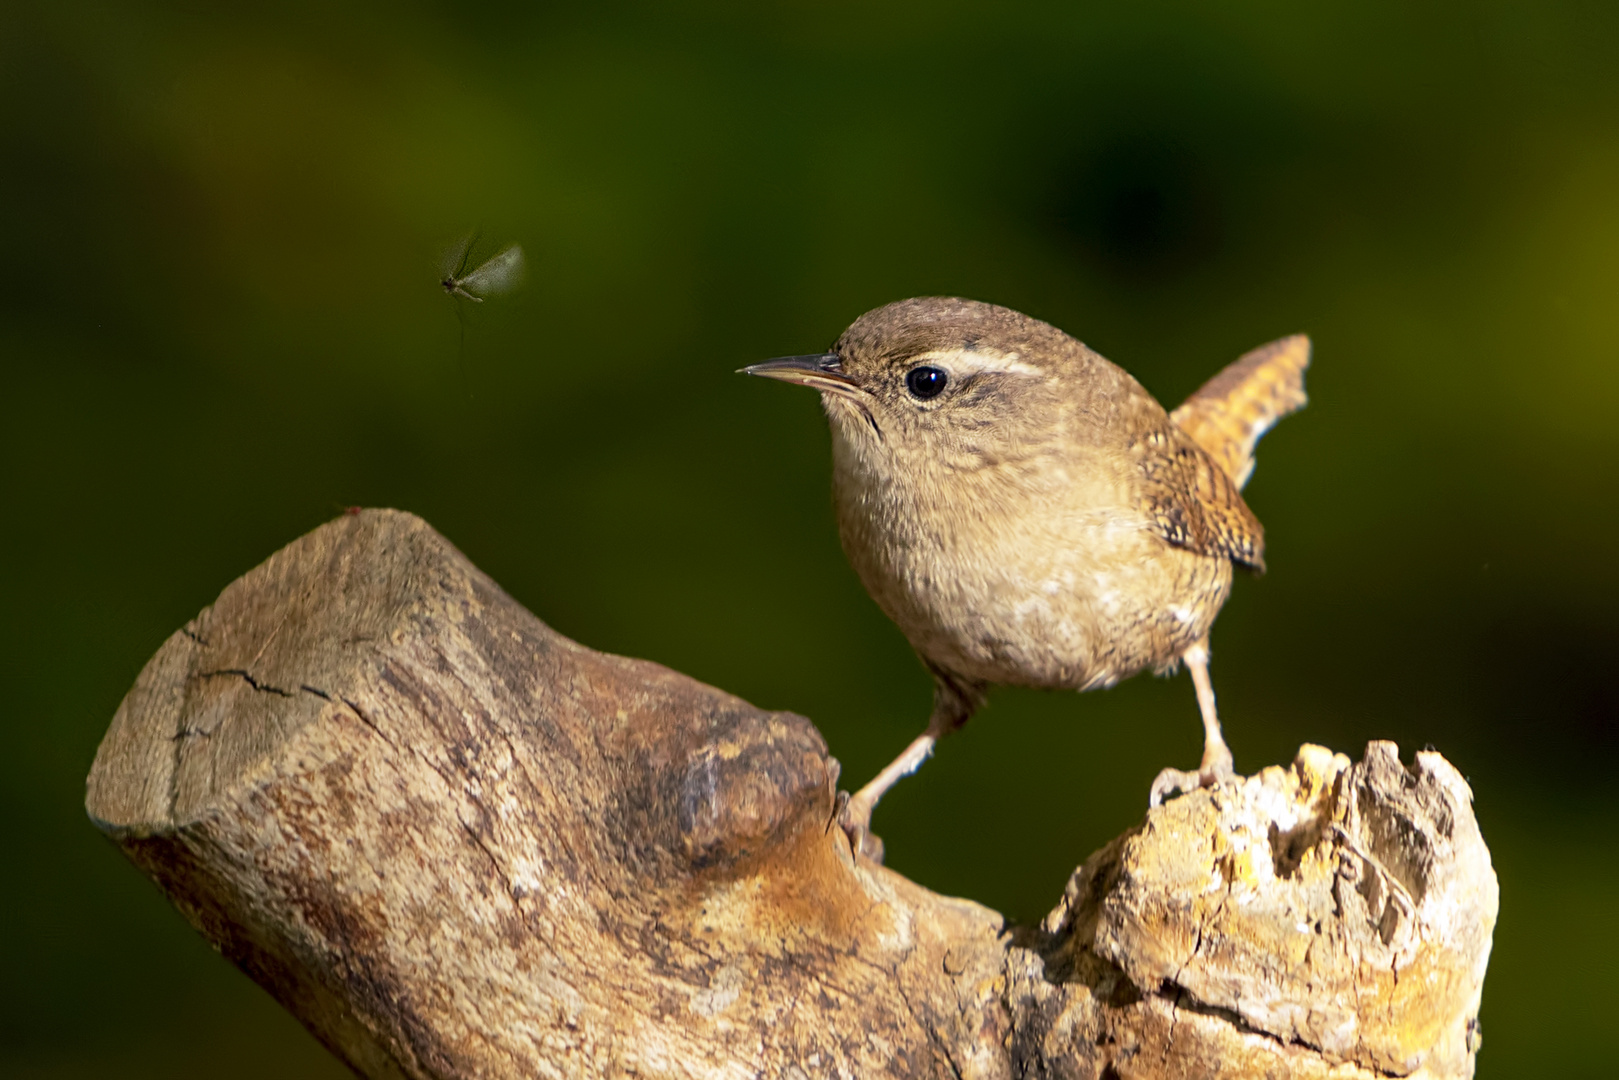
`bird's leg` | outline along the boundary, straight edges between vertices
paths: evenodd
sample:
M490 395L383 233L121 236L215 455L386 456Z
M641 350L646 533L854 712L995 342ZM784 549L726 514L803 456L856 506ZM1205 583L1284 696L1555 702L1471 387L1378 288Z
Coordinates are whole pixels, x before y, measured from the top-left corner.
M965 681L935 669L935 698L933 711L926 730L909 744L899 755L841 806L839 823L847 835L855 852L879 863L883 860L883 841L870 831L871 816L875 807L884 794L902 778L915 772L931 755L938 741L964 724L983 702L983 685Z
M1234 759L1224 740L1216 710L1214 694L1208 668L1209 654L1206 636L1189 648L1183 656L1194 683L1205 732L1205 744L1200 767L1197 771L1185 771L1167 768L1160 772L1151 786L1149 800L1151 806L1159 806L1167 794L1189 792L1201 786L1210 786L1234 775Z
M1206 641L1187 652L1185 659L1194 683L1205 733L1205 744L1199 772L1203 784L1208 785L1234 776L1234 758L1224 739L1216 708L1215 697L1209 672L1209 656Z
M840 823L855 850L876 862L882 862L883 851L882 842L870 829L871 815L878 801L900 779L916 771L932 754L934 746L942 735L931 721L927 730L911 742L905 750L848 800L842 808Z

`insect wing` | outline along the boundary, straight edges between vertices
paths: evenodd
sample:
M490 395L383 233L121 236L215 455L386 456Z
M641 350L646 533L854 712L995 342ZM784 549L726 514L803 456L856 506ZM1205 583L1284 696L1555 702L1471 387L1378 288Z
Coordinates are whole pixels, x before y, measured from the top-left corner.
M472 293L490 295L511 291L521 283L524 266L523 254L520 246L514 245L500 252L456 282L459 286Z
M442 281L458 281L466 274L472 251L479 237L479 232L475 229L446 250L440 264Z

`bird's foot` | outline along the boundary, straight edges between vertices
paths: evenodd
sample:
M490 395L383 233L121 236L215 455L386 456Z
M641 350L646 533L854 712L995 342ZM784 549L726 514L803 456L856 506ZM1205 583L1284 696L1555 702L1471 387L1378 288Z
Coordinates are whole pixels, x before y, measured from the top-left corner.
M1206 747L1199 770L1191 771L1166 768L1159 773L1151 785L1149 796L1149 807L1158 807L1169 796L1189 793L1201 787L1210 787L1235 776L1234 760L1229 749L1222 742L1214 746Z
M870 830L870 823L875 800L862 799L859 795L851 797L845 792L839 792L836 821L850 843L852 853L857 857L863 857L878 865L882 864L884 856L884 846L882 840Z

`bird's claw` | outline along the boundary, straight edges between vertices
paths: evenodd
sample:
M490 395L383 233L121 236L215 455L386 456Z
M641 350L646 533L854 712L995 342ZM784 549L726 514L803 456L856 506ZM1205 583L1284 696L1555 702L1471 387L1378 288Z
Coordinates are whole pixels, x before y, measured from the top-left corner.
M1159 773L1152 783L1149 794L1149 807L1159 807L1169 796L1189 793L1203 787L1211 787L1235 776L1234 760L1228 748L1222 744L1217 747L1206 750L1203 761L1198 770L1190 771L1166 768Z
M870 830L870 820L873 807L864 800L839 792L837 823L849 841L852 854L858 858L863 857L872 862L881 865L884 857L884 845L881 839Z

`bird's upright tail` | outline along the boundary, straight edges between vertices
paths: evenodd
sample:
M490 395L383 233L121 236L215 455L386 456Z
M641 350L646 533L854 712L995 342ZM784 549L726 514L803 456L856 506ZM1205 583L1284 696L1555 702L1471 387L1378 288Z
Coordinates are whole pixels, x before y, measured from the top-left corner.
M1170 414L1172 420L1222 466L1239 488L1246 483L1254 468L1254 449L1260 437L1281 418L1305 405L1304 372L1310 362L1311 344L1306 334L1283 338L1250 351L1219 372Z

